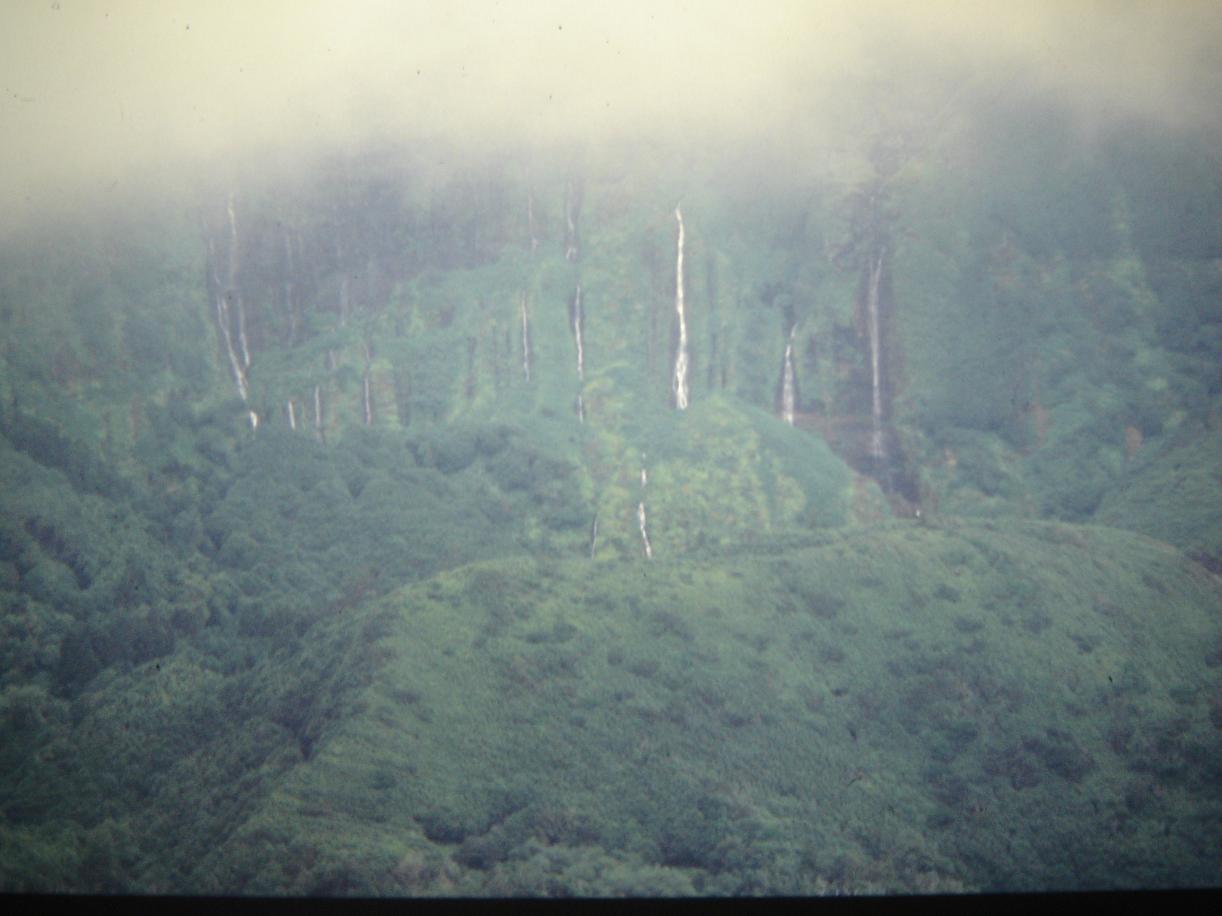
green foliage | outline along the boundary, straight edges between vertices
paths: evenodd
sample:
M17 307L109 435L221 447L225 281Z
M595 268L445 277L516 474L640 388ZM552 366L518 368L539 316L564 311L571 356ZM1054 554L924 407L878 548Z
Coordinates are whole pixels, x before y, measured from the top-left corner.
M1222 466L1222 435L1215 431L1198 437L1173 439L1162 446L1143 445L1126 464L1120 483L1105 496L1096 515L1098 522L1141 532L1177 546L1215 572L1222 567L1222 534L1218 527L1220 497L1217 476L1218 468Z
M742 176L722 163L673 161L656 150L641 171L585 170L577 261L564 258L561 208L573 162L459 170L420 150L360 154L266 186L237 187L237 287L250 356L248 402L235 387L212 300L227 279L228 219L148 212L83 224L0 252L0 888L21 891L477 895L757 894L1218 884L1220 667L1219 548L1216 415L1221 400L1217 155L1201 138L1119 130L1088 144L1062 108L1005 96L959 113L928 149L839 165L835 176ZM881 363L891 467L858 474L872 402L863 265L885 251ZM692 407L672 407L677 200L683 200ZM792 331L798 385L796 428L777 418L782 356ZM913 522L884 521L896 478L912 479ZM569 310L581 285L583 377ZM644 560L638 507L645 507L655 561Z
M90 446L80 440L63 435L54 423L17 409L0 413L0 432L13 448L24 453L40 464L61 471L71 485L79 489L122 496L128 483L111 472Z
M822 543L712 564L517 560L469 565L315 625L310 638L220 682L183 656L124 688L131 713L101 705L88 714L86 757L102 747L115 760L114 716L141 730L131 740L172 768L143 804L161 809L184 792L188 764L198 793L217 802L224 772L244 772L226 829L211 815L173 826L177 886L212 891L413 894L813 893L833 890L1145 885L1216 880L1215 829L1179 820L1222 803L1198 760L1214 740L1208 704L1194 699L1215 680L1204 647L1218 642L1216 586L1171 549L1151 554L1146 540L1112 531L1047 524L943 523L937 527L894 524L823 537ZM1161 839L1168 819L1186 826L1121 878L1112 866L1119 851ZM183 726L223 710L227 729L203 742ZM126 775L110 792L142 792L139 765L110 767ZM1097 817L1121 819L1117 834L1096 830ZM1142 788L1154 771L1165 788L1161 799ZM1070 871L1062 852L1068 842L1079 852Z

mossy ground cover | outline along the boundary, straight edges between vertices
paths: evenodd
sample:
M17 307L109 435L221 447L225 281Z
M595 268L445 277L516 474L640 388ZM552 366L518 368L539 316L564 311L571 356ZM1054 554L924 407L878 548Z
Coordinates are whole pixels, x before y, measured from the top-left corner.
M1072 525L946 522L935 528L899 523L816 537L803 547L750 553L712 565L695 561L499 561L458 568L321 625L346 634L343 653L310 652L342 684L342 716L319 705L311 754L266 783L256 805L183 879L185 889L317 893L783 893L1157 886L1218 883L1219 798L1219 589L1206 573L1170 548L1134 535Z

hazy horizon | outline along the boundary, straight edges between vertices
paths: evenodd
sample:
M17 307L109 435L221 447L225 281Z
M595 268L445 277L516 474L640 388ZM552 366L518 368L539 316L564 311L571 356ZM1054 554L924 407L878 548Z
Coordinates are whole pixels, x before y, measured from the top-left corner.
M764 140L800 159L812 145L839 143L890 115L939 110L965 82L1000 82L1058 96L1079 109L1087 132L1092 120L1131 116L1216 130L1218 25L1208 3L1028 2L1003 6L945 0L914 7L898 2L769 2L746 9L729 2L591 5L559 3L443 5L365 0L355 3L313 3L83 2L59 0L10 9L0 42L0 116L5 126L0 202L9 231L49 213L152 187L170 190L207 174L267 163L280 170L323 150L355 147L371 140L440 140L464 151L607 146L643 135L666 145L697 137L719 144Z

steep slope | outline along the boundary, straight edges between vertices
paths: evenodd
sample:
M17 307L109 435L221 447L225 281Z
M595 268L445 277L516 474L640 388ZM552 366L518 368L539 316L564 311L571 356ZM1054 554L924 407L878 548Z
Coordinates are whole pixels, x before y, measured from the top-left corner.
M201 183L196 199L45 228L0 252L0 756L0 888L13 889L443 893L798 892L1217 884L1220 694L1218 448L1222 171L1209 136L1114 123L1085 138L1066 107L1021 93L965 93L948 115L794 157L745 145L695 155L658 146L451 156L444 144L357 146L274 176Z
M805 505L778 512L771 467L794 464L730 433L717 448L719 466L733 470L741 500L717 536L723 543L815 517L824 525L855 518L840 496L815 506L812 493L845 494L844 469L831 464L818 439L887 494L893 511L1089 520L1138 448L1153 452L1208 424L1218 409L1218 221L1207 217L1222 207L1215 146L1189 129L1165 138L1140 125L1118 124L1084 140L1066 109L1046 100L996 92L959 99L950 116L818 158L794 174L761 176L739 147L696 158L645 147L630 168L610 153L507 151L462 164L428 148L387 145L320 158L299 173L200 190L196 222L169 210L112 216L16 246L4 256L0 301L5 343L0 388L11 411L35 415L115 469L157 474L192 412L227 410L230 440L274 427L333 444L358 427L416 433L455 422L508 422L544 452L572 465L589 526L597 514L610 550L635 552L640 471L681 441L700 449L683 416L702 405L746 405L814 438L764 437L815 470ZM725 498L726 480L685 458L691 501ZM682 337L686 406L680 409L674 389Z

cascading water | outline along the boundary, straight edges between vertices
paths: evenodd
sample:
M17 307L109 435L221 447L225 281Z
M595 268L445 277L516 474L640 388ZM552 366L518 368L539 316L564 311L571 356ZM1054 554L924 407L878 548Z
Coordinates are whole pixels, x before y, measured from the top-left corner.
M872 418L870 456L877 466L884 460L883 428L882 426L883 412L881 376L881 342L879 308L879 290L883 264L882 254L878 253L870 271L867 295L867 316L871 371L872 397Z
M246 372L250 364L249 350L246 345L244 315L241 309L241 300L237 290L237 263L239 242L237 232L233 195L229 194L227 207L230 231L227 283L221 284L216 264L215 245L209 239L209 259L212 265L212 275L218 326L224 343L234 382L243 403L247 403L249 394ZM238 312L239 343L241 347L242 357L234 345L230 307L231 300L236 304ZM259 420L256 412L248 407L248 417L252 430L257 430Z
M573 264L579 259L580 247L577 222L580 205L580 189L575 181L571 180L566 184L565 205L565 260Z
M897 306L888 276L891 247L886 236L877 230L858 266L859 277L853 308L854 342L842 351L856 363L850 370L842 361L837 372L844 380L843 394L845 403L852 404L851 415L842 417L848 423L829 423L824 431L829 444L857 473L873 478L898 514L908 514L922 501L919 476L906 457L903 440L892 423L892 400L896 393L898 380L894 373L902 354L900 340L891 333Z
M238 324L238 330L239 342L241 349L243 366L244 370L249 370L251 363L250 351L247 338L244 308L240 295L236 297Z
M295 431L297 427L294 401L289 399L286 405L287 415L290 427L290 430Z
M218 325L224 342L232 373L239 395L243 402L248 401L248 392L245 374L240 360L234 347L230 327L230 318L226 291L218 291L216 299L216 305Z
M674 211L678 226L678 234L676 268L676 286L675 303L678 325L678 343L675 357L672 384L676 409L686 410L689 404L688 370L689 364L688 345L684 290L684 269L683 264L685 235L681 207L677 205Z
M229 326L230 321L226 297L223 292L218 294L216 302L218 324L221 331L232 373L241 401L246 402L248 398L247 385L244 372L238 357L235 351Z
M530 370L531 355L529 325L527 307L527 296L524 291L520 297L520 309L522 352L522 363L525 381L529 382L531 377Z
M246 333L244 309L243 302L237 284L239 241L236 220L234 196L231 192L228 199L228 215L231 233L229 269L229 288L233 293L237 313L238 327L238 335L242 358L242 366L244 371L250 369L251 359Z
M792 427L795 423L795 371L793 359L793 346L796 329L796 325L792 325L790 329L785 349L782 373L781 400L781 415L783 421Z
M323 409L320 385L316 384L313 392L314 410L314 430L316 438L321 442L325 442L325 433L323 417Z
M575 291L572 310L572 327L576 348L576 365L578 381L583 381L584 375L583 328L583 317L582 290L579 283Z
M652 549L647 529L647 518L644 498L648 479L647 471L644 461L644 455L642 455L642 465L640 475L640 481L641 493L637 509L638 524L643 546L644 554L647 559L652 559Z
M583 395L581 389L584 379L583 310L581 286L578 282L570 307L570 323L576 347L576 367L579 389L576 398L576 410L579 421L584 423L585 413Z
M371 386L371 351L368 343L363 343L364 369L362 382L363 394L363 420L366 427L371 426L373 421L373 406Z
M598 525L599 517L597 511L593 518L590 535L590 542L589 555L591 560L595 558L598 534Z

